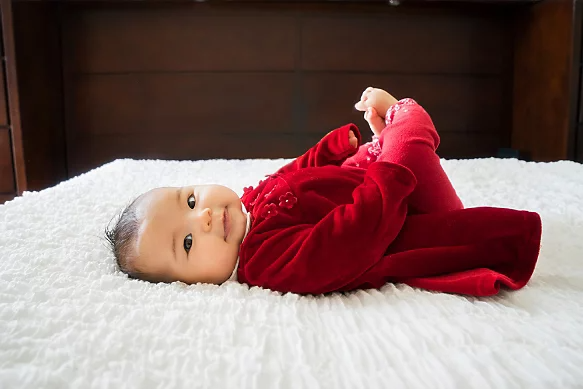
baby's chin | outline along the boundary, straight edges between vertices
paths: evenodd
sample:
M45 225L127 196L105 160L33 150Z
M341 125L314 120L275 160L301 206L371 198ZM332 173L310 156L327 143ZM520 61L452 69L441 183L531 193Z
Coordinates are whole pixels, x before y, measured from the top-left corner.
M216 275L202 278L197 280L182 279L178 279L175 281L179 281L191 285L200 283L205 284L209 284L220 285L228 281L233 273L237 264L236 261L232 268L227 273L219 275L221 276Z

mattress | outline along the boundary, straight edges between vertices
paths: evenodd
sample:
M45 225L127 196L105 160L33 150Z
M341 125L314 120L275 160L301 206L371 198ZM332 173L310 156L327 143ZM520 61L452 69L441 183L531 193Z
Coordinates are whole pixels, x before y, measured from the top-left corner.
M391 283L378 290L365 290L327 296L285 295L232 282L221 285L152 284L127 278L118 271L103 236L104 228L118 211L140 193L157 186L177 186L212 182L229 186L239 193L288 161L284 160L221 160L197 161L117 160L45 190L26 194L0 207L0 388L485 388L583 388L583 166L572 162L529 163L508 159L479 159L471 160L446 160L442 162L466 206L499 206L540 212L544 223L540 259L531 282L522 290L481 298L435 293Z

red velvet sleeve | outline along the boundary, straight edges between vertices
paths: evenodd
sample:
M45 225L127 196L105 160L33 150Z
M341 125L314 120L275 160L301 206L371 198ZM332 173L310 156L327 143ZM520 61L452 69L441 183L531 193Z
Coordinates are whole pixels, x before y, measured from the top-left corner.
M439 138L432 121L427 112L414 100L410 98L405 98L390 107L385 116L385 128L380 136L373 135L372 141L361 146L356 153L344 162L344 166L360 167L365 169L380 158L383 144L388 137L394 152L400 153L401 145L405 141L409 143L427 144L434 152L439 144ZM405 164L400 160L393 160L389 159L388 161L400 164ZM409 155L416 155L416 153L410 152ZM412 170L416 175L417 173L413 168Z
M283 229L262 241L260 248L247 263L244 269L245 277L251 285L261 286L275 291L308 294L319 294L338 290L354 281L380 260L389 244L395 239L402 227L407 213L406 197L413 191L416 184L415 176L406 168L385 162L377 162L369 167L362 184L354 189L352 203L338 206L315 225L299 225Z
M349 157L357 152L359 147L353 148L349 142L349 131L353 131L358 140L358 145L361 145L361 135L359 129L353 124L348 124L330 132L315 145L302 155L280 169L277 173L281 174L307 167L315 167L329 165L340 165Z

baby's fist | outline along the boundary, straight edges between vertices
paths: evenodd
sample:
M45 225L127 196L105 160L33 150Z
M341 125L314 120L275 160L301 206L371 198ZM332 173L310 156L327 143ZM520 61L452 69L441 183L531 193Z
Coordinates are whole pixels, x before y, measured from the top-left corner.
M370 108L374 108L380 116L384 116L390 107L398 102L392 95L387 92L383 90L378 88L368 87L362 94L360 101L355 104L355 108L359 111L366 112Z
M357 148L358 146L358 140L353 131L351 129L349 132L349 141L350 145L354 148Z

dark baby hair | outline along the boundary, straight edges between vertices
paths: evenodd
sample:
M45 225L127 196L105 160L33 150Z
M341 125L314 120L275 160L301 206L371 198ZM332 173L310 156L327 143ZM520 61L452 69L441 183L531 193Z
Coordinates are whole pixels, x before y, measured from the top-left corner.
M167 282L153 274L149 274L139 270L135 265L136 254L133 250L133 246L137 239L141 221L137 216L136 209L138 201L142 197L138 197L125 207L113 225L112 226L113 219L105 229L105 238L115 258L115 260L121 272L125 273L130 279L137 279L154 283Z

